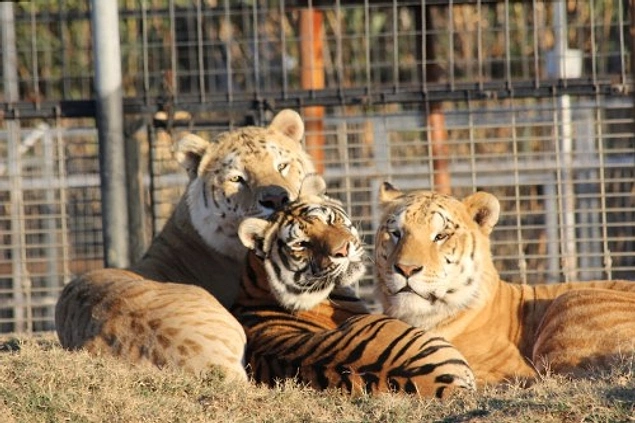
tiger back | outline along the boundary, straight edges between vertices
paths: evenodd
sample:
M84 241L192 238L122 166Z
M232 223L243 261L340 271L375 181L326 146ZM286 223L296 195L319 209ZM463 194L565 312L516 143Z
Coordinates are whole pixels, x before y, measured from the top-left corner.
M346 289L363 275L363 247L356 230L340 204L319 194L323 191L323 181L314 185L321 188L305 191L304 186L299 199L267 220L246 219L239 228L239 237L249 249L247 266L233 311L247 333L246 359L249 372L256 382L272 385L282 379L293 378L316 389L334 388L353 393L405 392L442 398L457 389L474 389L473 375L463 356L444 339L384 315L369 314L359 299Z
M104 354L125 358L128 362L143 365L178 368L198 374L215 368L225 373L228 378L243 381L247 380L243 362L246 337L241 325L211 294L199 286L151 281L129 271L121 270L120 277L116 282L97 271L80 276L71 284L66 285L56 308L56 320L58 327L58 335L63 346L72 350L83 349L94 355Z
M536 338L533 349L533 361L539 371L571 375L577 377L584 377L600 368L610 368L621 360L632 359L635 354L635 293L625 292L607 289L577 289L560 294L548 308L536 332Z

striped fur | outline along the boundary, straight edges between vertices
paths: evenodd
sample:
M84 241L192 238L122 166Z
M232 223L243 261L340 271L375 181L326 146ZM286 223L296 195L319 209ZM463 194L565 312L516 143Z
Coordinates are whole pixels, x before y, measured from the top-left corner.
M494 266L490 251L489 236L498 219L500 206L497 199L489 193L478 192L461 201L429 191L404 193L386 183L379 194L385 211L376 234L375 258L378 283L377 292L387 314L419 327L437 332L454 344L466 357L480 382L498 382L516 378L532 380L536 377L534 342L540 335L539 325L549 309L548 317L559 314L551 303L563 293L583 288L596 288L616 290L622 295L635 295L624 291L635 292L635 283L624 281L598 281L542 285L526 285L512 284L501 280ZM584 316L592 316L601 309L595 306L585 308ZM598 332L591 325L582 332L587 336ZM575 348L574 344L564 344L562 349ZM631 321L635 322L635 310L630 313ZM610 332L612 328L609 322L603 329ZM573 301L562 301L568 307Z
M537 336L533 349L533 361L539 371L548 371L576 376L584 376L600 367L609 368L618 360L625 358L632 359L635 352L635 293L600 289L575 289L558 296L548 308L536 332Z
M474 388L473 376L462 355L445 340L387 316L369 314L361 302L345 288L363 275L356 267L361 261L359 237L340 205L322 197L303 197L268 221L244 222L238 233L251 250L248 256L248 267L233 311L245 329L248 338L247 355L248 370L257 382L273 385L278 380L292 378L318 389L335 388L354 393L365 392L373 393L398 391L442 398L458 388ZM318 208L329 209L334 213L311 217L312 211ZM350 266L355 269L335 270L330 261L339 260L342 267ZM305 290L314 293L306 300L293 299ZM301 246L303 251L295 251L294 246Z

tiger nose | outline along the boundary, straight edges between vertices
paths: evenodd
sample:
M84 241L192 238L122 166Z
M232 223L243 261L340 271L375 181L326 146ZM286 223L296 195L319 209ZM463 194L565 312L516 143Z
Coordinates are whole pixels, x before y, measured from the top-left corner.
M399 274L407 278L408 278L415 274L419 272L423 269L423 266L411 265L410 265L398 263L394 265L395 272Z
M275 210L279 210L289 202L289 197L287 192L283 192L281 193L277 193L273 194L271 193L263 195L259 202L263 207Z
M349 242L345 241L337 247L332 250L331 256L335 257L336 258L343 258L348 256L349 246Z

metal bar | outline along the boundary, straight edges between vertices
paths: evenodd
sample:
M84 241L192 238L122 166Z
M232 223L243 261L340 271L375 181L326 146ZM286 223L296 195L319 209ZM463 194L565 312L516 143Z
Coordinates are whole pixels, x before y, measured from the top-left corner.
M105 265L111 267L125 267L129 265L128 227L128 207L127 203L125 146L123 126L122 83L118 11L116 2L91 0L95 73L95 85L97 109L97 124L99 136L100 171L102 203L104 254Z
M518 267L520 274L520 279L523 284L527 284L527 262L524 251L524 245L522 233L522 212L520 198L521 194L520 189L519 154L516 118L517 116L514 99L510 99L511 112L511 123L510 123L512 135L511 139L512 147L514 199L514 203L516 215L516 236L518 260Z
M156 177L160 176L155 173L154 167L155 159L155 154L154 147L157 136L156 130L152 125L148 124L146 127L146 135L148 142L147 148L148 150L148 164L149 188L150 217L151 225L151 238L153 238L157 235L158 231L155 224L158 220L155 205L157 203L156 192L157 194L156 185Z
M252 38L253 48L253 56L254 70L253 74L254 80L254 90L255 96L258 100L260 98L261 82L261 73L264 69L261 69L260 56L260 47L259 42L261 34L259 34L258 7L258 2L254 1L252 5L252 20L253 28L252 32L253 40Z
M166 83L169 90L169 97L168 101L173 102L176 100L180 91L177 80L177 74L178 70L177 65L177 46L176 29L175 6L174 1L170 0L169 5L170 38L170 71L166 78ZM173 113L173 110L169 111Z
M399 57L398 34L398 14L397 1L393 0L392 3L392 49L393 83L393 88L394 92L398 92L400 83L399 82Z
M455 31L454 26L454 12L453 1L451 0L449 6L447 7L449 28L448 29L448 38L449 52L450 52L448 60L449 60L447 67L450 89L454 89L455 85L455 73L454 34ZM436 55L437 54L433 53L431 59L436 61ZM432 28L432 22L430 22L430 28ZM430 47L434 49L434 43ZM432 80L436 82L436 78Z
M422 91L420 84L409 86L401 85L399 93L395 93L392 87L386 89L381 87L325 88L318 91L312 90L291 90L286 93L281 91L262 93L262 101L271 104L275 104L277 108L296 108L314 106L335 106L358 105L369 106L395 103L408 104L421 103L426 101L449 102L464 101L468 98L475 100L503 100L512 96L516 99L529 98L552 98L555 94L577 96L601 96L611 98L620 98L631 97L631 92L627 86L616 83L609 78L598 80L596 84L590 84L588 78L566 79L566 86L562 80L545 80L537 88L534 80L522 81L515 81L510 88L505 81L494 81L481 84L465 83L456 83L453 90L447 90L447 84L428 82ZM57 101L43 101L36 105L32 101L0 102L0 112L6 120L62 117L67 118L96 117L96 103L92 100L61 100ZM188 95L184 94L179 96L179 110L194 112L224 112L228 111L243 112L254 109L254 93L249 91L235 92L230 83L228 92L208 95L206 103L201 103L198 95ZM124 114L154 113L157 105L165 101L165 97L148 96L144 99L127 98L123 100Z
M617 31L619 39L620 65L620 75L621 79L620 82L625 85L627 82L626 74L627 68L625 61L627 55L622 53L626 52L626 42L624 38L624 32L626 32L620 29L626 27L625 26L624 19L623 1L617 1L618 12L617 16L618 22L618 28L621 28ZM631 56L633 55L633 51L631 49Z
M14 331L19 332L31 332L31 314L30 293L31 283L26 266L26 248L24 203L22 181L22 171L20 145L20 121L6 121L8 137L7 154L7 164L10 187L11 254L14 308L13 312L15 324ZM4 95L10 103L18 100L19 94L18 87L16 38L13 3L9 2L0 2L0 25L3 66L3 73Z
M511 88L513 85L512 79L511 64L510 27L510 11L509 4L508 0L504 0L504 6L505 20L504 25L505 37L504 35L505 43L505 78L507 86Z
M62 49L61 54L62 58L61 63L62 86L63 98L70 98L70 89L68 75L70 75L66 49ZM60 41L62 46L68 45L67 32L64 27L69 20L65 6L65 1L61 0L59 3L60 7L58 26L60 37Z
M149 99L150 84L149 71L149 60L148 53L149 49L148 38L148 24L146 2L145 0L141 2L141 13L142 33L143 63L143 93L144 103L146 106L150 104Z
M285 35L285 21L286 23L285 14L285 1L281 0L279 6L279 11L281 22L280 28L280 32L281 52L282 50L281 58L282 80L282 97L286 99L288 91L288 72L289 64L287 54L287 38Z
M39 64L37 50L38 41L37 36L36 26L35 11L34 13L35 7L32 3L30 10L31 22L31 26L30 28L32 36L31 39L31 58L33 65L31 70L33 75L33 80L32 87L35 99L38 104L41 99L39 84Z
M364 37L365 43L364 47L365 51L365 75L366 79L365 96L371 96L373 91L372 84L371 58L370 60L371 53L370 24L370 12L369 7L368 0L364 0Z
M59 288L58 281L60 272L59 265L62 261L60 260L58 247L60 244L55 205L59 198L56 194L56 190L48 188L45 192L45 203L43 208L44 212L42 219L44 220L46 257L47 268L45 281L47 293L53 293ZM55 170L55 160L59 160L55 150L54 140L47 124L38 129L42 132L43 158L44 162L43 167L43 176L51 181L56 177ZM54 321L54 307L46 307L45 312L45 316L49 319ZM58 192L63 190L66 188L61 188Z
M576 257L575 206L575 195L572 166L573 144L571 107L571 97L565 94L557 97L557 110L560 114L558 137L556 141L560 146L561 162L558 170L561 174L562 192L562 221L563 270L566 281L574 281L578 279L578 269ZM558 75L564 82L567 78L567 74L572 70L566 69L572 65L567 63L568 51L566 5L564 0L559 0L554 5L554 21L555 47Z
M143 176L141 164L141 155L139 146L139 142L136 137L138 132L146 127L146 122L142 120L127 132L125 139L125 151L126 177L128 213L129 242L130 262L134 263L143 256L148 246L145 235L146 233L146 226L144 201L145 193L143 187Z
M203 21L201 1L196 1L196 22L197 44L197 57L199 77L198 79L200 100L202 104L206 102L205 72L205 56L204 54Z
M224 42L225 52L226 68L225 68L227 76L227 92L226 97L229 102L233 102L234 92L233 80L234 78L232 67L232 61L233 57L232 53L233 35L233 31L229 30L227 32L227 38ZM232 27L230 12L229 0L224 0L224 16L225 24L228 29ZM253 98L251 98L250 102L253 102ZM209 104L214 103L212 102L208 103Z
M479 65L478 68L478 87L482 89L485 76L483 66L484 62L483 45L483 33L482 26L481 22L483 22L482 11L482 0L478 0L476 6L477 10L477 14L479 25L477 25L477 60Z
M540 78L539 44L539 35L538 26L539 22L536 4L536 0L532 0L532 7L534 24L533 37L533 49L534 71L534 78L535 86L539 87L541 83Z
M61 188L59 197L61 222L60 223L63 272L64 278L69 278L71 275L69 267L70 257L69 251L70 247L68 220L69 215L67 210L68 204L67 197L67 193L69 186L67 183L66 154L64 146L64 142L62 136L62 124L59 118L56 121L56 134L55 139L57 149L58 167L57 171L59 175Z

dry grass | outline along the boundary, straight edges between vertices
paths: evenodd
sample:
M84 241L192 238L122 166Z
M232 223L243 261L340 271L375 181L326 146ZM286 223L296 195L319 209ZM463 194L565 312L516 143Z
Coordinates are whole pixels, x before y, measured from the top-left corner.
M635 359L625 360L610 373L598 374L593 380L575 381L550 377L531 388L524 389L514 386L458 395L448 401L422 400L404 395L387 395L376 397L352 397L335 392L317 392L288 382L274 389L251 386L237 386L224 381L221 375L213 373L199 377L172 371L159 371L148 368L132 368L107 357L93 358L84 353L72 353L62 350L52 334L35 337L5 337L0 344L0 412L3 422L221 422L458 422L578 422L582 421L613 422L635 422Z

